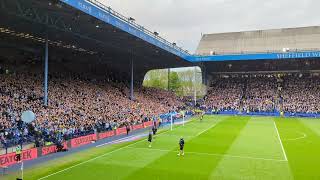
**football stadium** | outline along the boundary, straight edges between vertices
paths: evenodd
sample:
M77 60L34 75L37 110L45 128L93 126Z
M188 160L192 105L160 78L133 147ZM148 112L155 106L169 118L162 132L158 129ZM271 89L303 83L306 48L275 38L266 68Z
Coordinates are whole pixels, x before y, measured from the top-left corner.
M0 180L38 180L159 179L163 180L176 179L221 179L226 180L249 179L255 180L320 179L320 76L320 26L312 26L202 34L195 52L191 53L178 45L163 38L159 32L152 31L137 23L134 18L125 16L98 0L0 0ZM158 78L159 74L146 78L147 74L159 70L165 70L166 82L159 81L155 87L144 86L146 79ZM191 76L181 77L184 70L201 68L201 72L191 71ZM205 89L202 94L197 91L196 82ZM179 78L184 79L177 83Z

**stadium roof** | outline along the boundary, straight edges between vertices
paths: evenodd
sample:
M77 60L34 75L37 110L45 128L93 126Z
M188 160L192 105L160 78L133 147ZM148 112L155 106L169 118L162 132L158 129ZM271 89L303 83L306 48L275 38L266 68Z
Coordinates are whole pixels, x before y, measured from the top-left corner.
M230 61L263 60L274 60L297 59L320 58L320 42L319 44L320 36L320 27L318 26L309 27L289 28L265 30L249 31L224 33L208 34L204 34L198 46L197 51L198 56L193 57L192 61Z
M105 67L118 73L122 73L130 77L130 61L134 59L136 79L141 79L147 71L153 69L191 66L192 64L184 59L183 56L188 56L187 52L142 28L138 29L139 26L109 8L103 7L95 1L73 0L2 0L0 3L0 37L1 35L0 51L2 58L26 58L28 53L35 54L39 57L43 57L45 39L48 34L50 48L49 51L49 62L62 61L66 64L70 64L74 69L78 66L88 66L88 64L96 64L101 71Z
M313 26L309 27L289 28L278 29L235 32L228 33L206 34L203 35L201 40L197 49L197 54L207 55L218 54L243 54L250 53L248 54L262 53L294 51L298 51L302 52L309 51L320 51L319 45L320 35L320 26Z
M202 65L206 65L208 70L216 71L219 64L211 64L208 62L218 62L225 67L231 62L242 66L250 61L261 60L268 61L307 60L318 60L320 57L320 51L301 51L297 50L293 52L269 52L238 54L208 55L203 56L199 55L191 55L174 44L167 41L160 37L157 32L152 32L135 23L133 18L127 18L94 0L2 0L0 3L0 16L2 17L0 23L0 35L2 40L0 43L0 52L4 58L25 58L30 54L35 54L42 59L44 51L44 43L48 33L50 48L50 63L61 62L75 69L77 68L85 70L88 65L95 66L96 71L102 74L106 71L113 71L117 73L123 74L122 78L130 79L130 61L134 59L136 79L141 81L148 70L166 68L184 67L191 66L195 63Z

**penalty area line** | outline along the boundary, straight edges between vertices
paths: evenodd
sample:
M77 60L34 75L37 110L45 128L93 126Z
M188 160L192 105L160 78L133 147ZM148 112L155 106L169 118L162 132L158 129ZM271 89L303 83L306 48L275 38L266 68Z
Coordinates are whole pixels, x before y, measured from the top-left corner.
M211 129L217 125L220 121L217 122L217 120L215 123L208 128L200 132L196 135L196 137L199 136L205 132Z
M281 139L279 133L278 129L275 122L274 121L274 126L276 130L278 139L280 143L281 147L285 160L286 161L288 161L286 153Z
M100 147L107 145L119 143L122 143L126 141L127 140L129 140L136 137L138 138L142 138L148 135L149 134L143 133L145 134L137 135L133 135L122 138L116 140L101 144L96 146L97 148Z
M188 154L203 155L214 156L230 158L247 159L256 160L269 161L282 162L286 162L286 160L281 159L263 158L247 156L243 156L227 154L208 153L198 152L190 152L186 151L183 153ZM176 153L180 151L170 150L163 149L145 148L127 147L126 148L141 150L147 150L163 152L174 152Z

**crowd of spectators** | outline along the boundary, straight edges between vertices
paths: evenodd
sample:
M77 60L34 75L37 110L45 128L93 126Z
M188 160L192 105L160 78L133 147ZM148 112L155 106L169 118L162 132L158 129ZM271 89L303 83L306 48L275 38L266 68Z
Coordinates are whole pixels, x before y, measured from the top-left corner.
M264 74L254 75L256 74L247 75L219 76L215 77L211 86L205 99L205 106L209 109L216 111L227 111L250 112L266 112L311 113L320 113L320 76L313 74L302 74L297 73L293 74Z
M130 100L130 90L126 83L109 79L103 80L77 74L58 73L49 75L49 106L43 106L43 81L41 73L22 72L13 72L1 69L0 74L0 142L5 147L33 141L38 147L46 142L52 142L64 140L96 132L108 131L121 127L138 124L158 118L162 114L177 111L187 102L193 102L193 98L188 96L189 101L178 98L173 92L151 88L135 88L134 99ZM262 112L268 112L311 113L320 113L320 76L313 74L266 74L254 75L221 75L214 78L203 101L199 101L204 107L215 111ZM30 124L23 123L20 118L22 111L31 110L36 114L36 120Z
M258 76L248 77L246 83L247 84L242 106L243 111L258 112L272 112L276 110L278 105L278 81L276 76L270 75L260 75Z
M183 105L181 100L172 92L149 88L137 88L134 93L135 97L132 102L129 98L129 89L125 83L85 78L78 75L58 74L50 74L49 81L49 106L43 106L43 81L41 73L10 72L4 73L3 71L0 75L0 138L2 145L6 147L30 141L35 141L37 146L43 145L46 142L54 142L100 131L106 131L129 125L133 125L152 120L163 114L176 110ZM36 116L36 120L30 124L26 125L20 119L22 111L30 110L34 112Z
M206 108L212 109L216 111L234 111L239 110L240 105L243 94L244 82L242 78L232 77L233 78L225 77L219 77L215 79L214 79L211 86L208 90L208 94L205 98L205 104Z
M282 105L281 109L285 112L296 113L320 113L320 80L319 76L298 74L293 75L284 77L283 86L281 96Z

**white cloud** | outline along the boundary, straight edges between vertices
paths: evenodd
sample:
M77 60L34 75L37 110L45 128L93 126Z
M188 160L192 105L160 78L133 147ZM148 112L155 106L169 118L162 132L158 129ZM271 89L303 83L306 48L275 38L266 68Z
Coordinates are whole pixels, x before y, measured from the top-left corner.
M318 18L320 14L318 8L320 5L320 1L312 0L241 0L152 0L99 0L126 16L130 16L135 18L137 23L153 31L157 31L165 38L170 41L175 42L189 51L194 52L199 42L201 33L237 32L238 31L276 28L318 25L320 21Z

